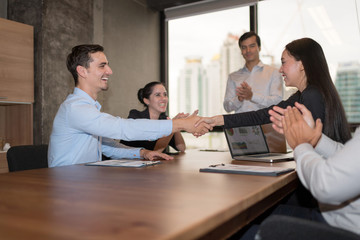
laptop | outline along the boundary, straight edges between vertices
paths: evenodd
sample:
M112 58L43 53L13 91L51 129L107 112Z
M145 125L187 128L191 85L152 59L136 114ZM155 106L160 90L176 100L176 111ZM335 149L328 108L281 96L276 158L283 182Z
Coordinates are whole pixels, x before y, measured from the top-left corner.
M280 134L276 134L276 131L268 126L264 125L263 127L259 125L254 126L238 127L234 128L224 129L224 131L232 158L236 160L256 161L265 162L275 162L293 160L293 153L286 150L286 142L284 137ZM270 152L266 134L269 139L268 140L272 139L275 143L272 143L272 151ZM265 136L264 131L267 131Z

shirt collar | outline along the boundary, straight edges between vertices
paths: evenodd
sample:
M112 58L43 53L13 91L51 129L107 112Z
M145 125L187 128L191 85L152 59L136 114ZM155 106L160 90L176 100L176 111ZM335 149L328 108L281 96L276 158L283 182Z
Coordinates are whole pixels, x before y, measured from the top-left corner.
M90 102L97 107L98 110L102 109L101 108L101 106L99 102L90 97L90 95L89 95L84 91L79 88L75 87L73 94L84 98L88 100Z
M264 66L264 65L261 60L260 60L258 64L255 66L254 65L254 69L263 68ZM250 72L249 71L246 66L246 62L241 70L244 71Z

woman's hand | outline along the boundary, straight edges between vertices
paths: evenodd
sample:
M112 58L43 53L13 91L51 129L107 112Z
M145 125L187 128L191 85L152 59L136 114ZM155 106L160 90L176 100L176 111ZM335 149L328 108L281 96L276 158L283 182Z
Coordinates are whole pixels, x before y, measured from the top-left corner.
M223 115L215 115L217 116L209 117L200 117L200 119L196 122L195 127L199 126L200 124L205 123L211 126L212 127L217 126L224 125L224 120Z

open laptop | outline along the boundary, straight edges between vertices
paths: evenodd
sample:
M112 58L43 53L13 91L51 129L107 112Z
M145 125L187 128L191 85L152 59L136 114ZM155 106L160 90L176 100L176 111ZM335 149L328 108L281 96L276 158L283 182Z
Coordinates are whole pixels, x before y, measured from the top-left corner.
M293 154L286 151L286 143L284 138L275 134L275 130L272 132L270 128L264 126L264 130L267 130L267 135L275 141L272 147L274 150L270 152L266 137L263 130L262 126L257 125L255 126L250 126L224 129L224 131L232 158L236 160L258 161L265 162L275 162L293 160ZM275 151L277 147L281 147L279 151Z

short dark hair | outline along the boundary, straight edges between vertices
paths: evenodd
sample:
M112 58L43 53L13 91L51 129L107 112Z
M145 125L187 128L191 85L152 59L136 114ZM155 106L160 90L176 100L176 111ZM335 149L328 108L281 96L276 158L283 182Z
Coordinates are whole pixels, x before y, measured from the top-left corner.
M87 68L89 67L89 63L93 61L90 54L98 52L103 52L104 48L100 45L94 44L85 44L81 45L78 45L72 48L72 52L67 56L67 62L66 62L68 70L69 70L73 77L75 82L75 86L77 86L78 82L78 74L76 69L78 65Z
M258 47L261 47L261 41L259 36L253 31L248 31L250 32L245 32L239 39L238 44L241 49L241 42L242 42L251 37L254 36L256 37L256 41L258 45Z
M148 107L145 103L143 99L145 99L143 98L149 99L151 94L152 94L154 86L158 85L162 85L164 86L161 82L153 81L155 82L151 82L145 85L144 88L140 88L138 91L138 100L146 107Z

